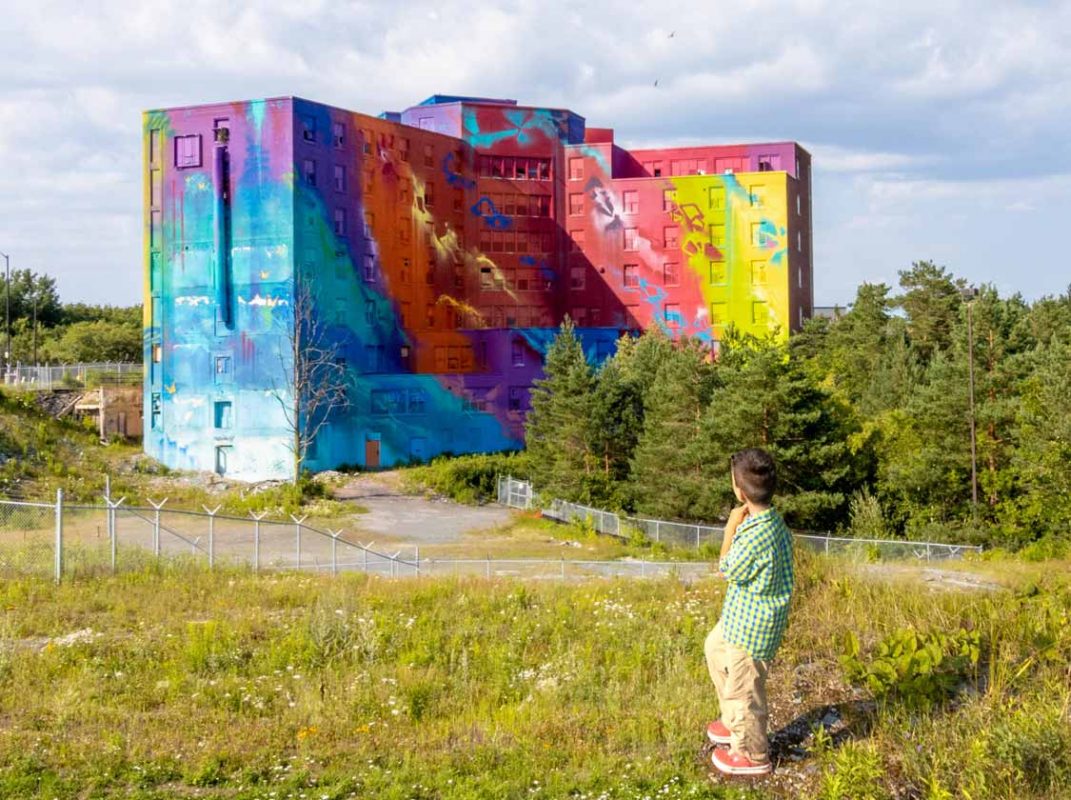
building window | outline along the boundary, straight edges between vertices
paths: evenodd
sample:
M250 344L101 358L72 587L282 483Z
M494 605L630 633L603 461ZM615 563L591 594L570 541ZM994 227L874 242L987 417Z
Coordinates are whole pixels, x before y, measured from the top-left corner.
M801 194L797 193L795 198L796 208L796 212L798 216L802 216L801 203Z
M336 191L343 192L346 190L346 176L345 167L341 165L334 165L334 187Z
M569 180L579 180L583 178L583 172L584 162L583 158L575 157L569 159Z
M727 315L727 304L723 302L716 302L711 304L711 324L715 326L722 326L728 322Z
M525 408L526 389L523 387L509 387L508 400L508 409L511 411L521 411Z
M511 362L514 367L519 367L524 366L525 362L524 353L524 345L519 341L512 341L511 350Z
M366 300L364 310L366 323L371 324L375 322L376 317L374 300Z
M765 189L761 186L751 186L749 189L749 197L751 206L754 207L759 208L764 206L764 197Z
M639 193L635 190L627 190L623 192L624 213L634 214L639 213Z
M363 259L363 277L366 282L374 282L376 278L376 272L374 255L366 254Z
M334 211L334 233L339 236L344 236L346 231L345 230L346 217L345 210L341 208L336 208Z
M569 196L569 214L574 216L583 214L583 193L571 193Z
M753 285L762 286L766 284L766 268L767 266L765 261L751 261L751 280Z
M638 248L638 228L624 228L624 242L623 246L626 251L636 251Z
M751 244L756 247L765 247L767 243L767 234L763 223L752 223L751 228Z
M162 345L159 343L153 343L151 347L151 357L153 363L162 363Z
M720 186L711 187L709 191L709 200L710 208L714 210L721 210L725 208L725 192L724 188Z
M662 211L670 211L675 204L674 200L675 192L672 188L663 190L662 207Z
M675 262L666 262L663 266L664 286L678 286L680 282L679 265Z
M368 155L372 153L372 147L373 137L371 131L366 130L362 130L362 149L364 154Z
M421 414L425 413L426 407L426 392L422 389L411 389L408 393L408 413L413 414Z
M585 288L585 281L586 267L572 267L570 270L570 289L581 290Z
M639 278L639 265L633 264L625 264L623 271L623 285L626 287L639 287L640 283Z
M585 230L574 230L569 232L571 248L571 252L578 252L582 251L585 240Z
M798 269L797 272L797 283L799 289L803 289L804 282L803 281L803 269Z
M316 142L316 134L315 119L310 117L302 117L302 137L305 142Z
M678 248L678 236L679 234L677 226L668 226L664 228L663 235L664 247L667 249L674 249Z
M710 240L711 244L720 249L725 246L725 225L721 224L715 224L710 226Z
M664 313L667 324L671 326L681 326L683 319L681 313L679 304L665 304L664 309Z
M802 232L797 230L797 251L802 253L803 250L802 245Z
M162 417L162 398L160 393L151 393L151 428L158 429L161 427Z
M764 324L768 322L767 304L763 301L760 300L752 302L752 324Z
M149 132L149 163L152 165L159 165L160 159L160 129L151 129Z
M345 141L345 123L337 122L332 123L332 136L334 147L338 149L342 149Z
M201 134L175 136L175 166L180 169L201 167L202 161Z
M220 475L226 475L228 472L228 464L233 448L230 444L223 446L218 446L215 448L216 458L216 473Z
M434 194L432 184L425 185L424 199L425 208L430 209L434 207Z
M303 173L306 184L312 186L316 186L316 162L312 159L304 159L303 164Z
M404 137L399 139L399 159L404 162L409 162L409 148L410 144L409 139Z
M223 430L232 428L232 401L216 401L214 404L214 428Z
M727 268L725 263L721 261L712 261L709 262L709 279L711 284L716 286L725 285L727 282Z
M230 356L225 356L221 355L215 357L215 379L217 383L228 382L231 380L232 370L232 361Z

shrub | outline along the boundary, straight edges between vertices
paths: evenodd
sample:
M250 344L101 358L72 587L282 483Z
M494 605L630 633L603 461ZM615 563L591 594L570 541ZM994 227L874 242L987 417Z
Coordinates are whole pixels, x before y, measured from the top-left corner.
M509 475L523 479L528 476L528 457L523 453L476 454L457 457L439 457L427 465L411 468L405 472L405 482L409 487L429 490L462 503L475 504L486 502L496 497L498 475Z
M870 660L863 659L858 638L850 631L846 637L845 651L840 660L849 682L867 687L879 701L896 700L911 708L928 709L949 699L961 685L974 675L981 654L981 641L979 632L961 629L949 634L939 632L919 633L913 627L896 630L880 642Z

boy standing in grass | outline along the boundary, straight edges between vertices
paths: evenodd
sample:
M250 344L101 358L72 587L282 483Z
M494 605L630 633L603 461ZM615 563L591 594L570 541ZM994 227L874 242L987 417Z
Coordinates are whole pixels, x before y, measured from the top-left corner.
M719 567L728 584L721 619L705 640L705 657L719 699L720 719L708 724L707 735L717 746L710 755L714 766L728 775L762 775L772 771L767 734L767 704L765 686L770 662L780 645L786 627L794 579L792 537L784 521L771 504L776 484L775 464L769 454L759 449L746 449L732 456L730 463L733 491L741 505L732 510L725 528Z

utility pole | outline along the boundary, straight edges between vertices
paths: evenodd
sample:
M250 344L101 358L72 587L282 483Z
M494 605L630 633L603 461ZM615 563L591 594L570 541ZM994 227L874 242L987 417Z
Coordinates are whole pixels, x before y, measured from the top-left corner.
M33 325L32 329L33 343L33 361L35 368L38 364L37 353L37 296L36 289L32 292L33 312Z
M9 254L1 253L5 261L5 324L6 338L4 356L5 375L1 376L6 380L6 374L10 369L11 349L10 304L10 293L11 289L10 270L10 263Z
M967 287L961 291L967 306L968 350L969 386L969 412L971 460L972 500L972 519L977 520L978 492L977 469L975 401L974 392L975 388L973 356L974 345L973 328L973 303L979 293L975 287Z

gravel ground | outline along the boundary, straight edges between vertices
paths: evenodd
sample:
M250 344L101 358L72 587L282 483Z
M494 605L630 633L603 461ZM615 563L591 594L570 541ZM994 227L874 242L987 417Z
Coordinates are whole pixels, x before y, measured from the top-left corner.
M403 541L415 544L439 544L456 542L469 532L489 529L509 522L511 514L509 509L495 505L473 507L406 494L400 490L396 473L385 472L372 475L359 475L333 491L338 500L353 500L368 509L367 513L359 516L360 531L385 536L394 541Z

